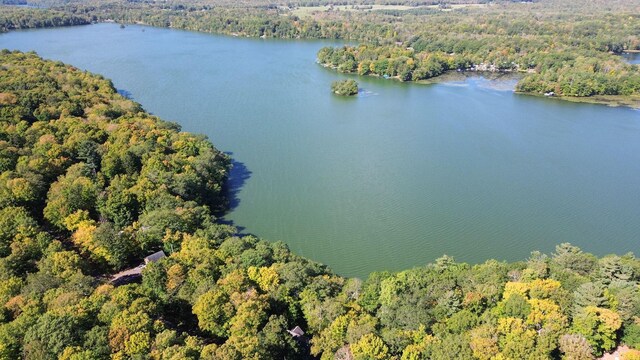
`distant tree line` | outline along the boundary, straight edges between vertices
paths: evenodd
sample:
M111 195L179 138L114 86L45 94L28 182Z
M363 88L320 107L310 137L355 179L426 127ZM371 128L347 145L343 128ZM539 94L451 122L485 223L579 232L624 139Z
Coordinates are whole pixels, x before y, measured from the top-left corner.
M80 25L85 25L91 23L90 19L85 16L78 16L62 11L57 11L46 9L37 9L7 6L0 6L0 32L6 32L12 30L36 28L43 28L67 26Z
M274 38L340 39L359 42L360 45L321 50L318 54L319 62L338 71L395 78L405 81L415 81L436 77L448 71L496 71L522 72L524 76L517 86L518 91L528 93L553 93L560 95L584 97L598 95L638 96L640 92L640 71L637 66L626 64L618 55L627 50L639 50L640 6L620 0L577 3L556 0L528 3L497 2L480 6L446 9L469 1L451 1L440 3L441 9L414 8L407 10L363 11L321 11L302 18L295 15L289 9L310 4L293 2L272 6L260 1L251 3L199 0L166 3L95 0L89 1L32 0L29 2L49 9L11 9L0 13L0 25L4 31L12 29L83 24L92 21L113 20L124 23L140 23L156 26L253 37ZM432 5L398 1L392 4L413 5Z
M2 0L1 2L0 0L0 4L5 5L27 5L27 1L25 0Z
M472 18L459 14L455 23L451 15L431 16L429 24L415 25L417 33L405 40L394 43L322 48L318 53L318 62L341 72L397 78L403 81L415 81L435 77L452 70L467 71L520 72L525 75L516 87L519 92L538 93L553 92L558 95L577 96L582 97L596 95L640 95L640 69L635 65L628 64L618 55L627 50L637 50L640 45L640 39L632 34L640 24L640 18L626 14L607 14L596 19L586 15L577 16L561 15L546 20L542 15L537 19L526 18L527 13L510 15L486 13Z

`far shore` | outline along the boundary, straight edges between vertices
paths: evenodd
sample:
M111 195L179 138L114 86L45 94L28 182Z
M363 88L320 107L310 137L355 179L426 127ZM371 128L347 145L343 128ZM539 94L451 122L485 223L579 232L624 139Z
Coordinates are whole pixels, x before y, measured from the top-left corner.
M491 81L510 80L519 80L524 74L523 72L513 71L462 71L450 70L438 76L427 79L415 81L402 81L398 76L390 77L383 77L378 75L370 74L364 76L409 83L426 84L436 84L463 81L469 78L476 77L481 77ZM635 109L640 109L640 95L633 95L629 96L619 95L596 95L585 97L578 97L557 95L553 96L545 96L542 94L527 92L519 92L514 89L513 91L518 94L541 97L578 103L582 103L599 104L614 107L627 107ZM318 64L329 69L336 70L336 67L319 63ZM358 75L354 73L346 73L349 74ZM640 50L634 52L640 53Z
M488 80L497 81L520 80L523 75L521 72L511 71L462 71L450 70L438 76L427 79L415 81L415 83L422 84L435 84L442 83L463 81L470 78L481 77Z
M543 97L546 99L554 99L578 103L582 103L606 105L612 107L628 107L634 109L640 109L640 95L625 96L623 95L595 95L587 97L559 96L545 96L541 94L524 92L516 92L514 93L525 95Z

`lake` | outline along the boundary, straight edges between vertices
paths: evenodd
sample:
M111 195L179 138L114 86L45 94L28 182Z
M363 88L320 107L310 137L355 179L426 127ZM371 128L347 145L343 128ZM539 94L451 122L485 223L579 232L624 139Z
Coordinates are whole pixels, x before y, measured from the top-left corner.
M640 112L632 109L570 103L552 99L513 94L514 81L492 81L477 77L446 83L425 85L354 76L363 91L355 98L341 98L330 94L330 82L347 77L315 64L317 49L332 42L247 39L147 27L100 24L81 27L20 31L0 35L0 48L34 50L46 58L59 60L110 77L116 87L156 115L181 124L184 130L206 134L219 149L231 153L236 163L232 176L236 199L226 219L241 227L243 232L286 242L294 252L324 263L342 275L363 277L373 270L400 270L425 264L446 253L464 262L478 263L490 258L512 261L526 259L533 249L551 253L557 243L570 242L598 255L639 250L640 231Z

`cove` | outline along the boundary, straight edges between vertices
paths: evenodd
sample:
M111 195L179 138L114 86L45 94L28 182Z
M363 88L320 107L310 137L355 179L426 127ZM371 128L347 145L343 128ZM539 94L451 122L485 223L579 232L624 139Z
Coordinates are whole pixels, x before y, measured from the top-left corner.
M475 264L489 259L524 260L533 249L549 253L557 243L570 242L596 254L637 252L640 229L640 111L513 94L512 83L495 82L476 77L449 83L422 85L355 77L363 90L356 98L342 98L330 94L330 82L348 77L314 64L318 48L337 42L289 41L235 38L167 29L101 24L90 26L13 32L0 35L0 48L35 51L45 58L58 60L109 77L117 88L163 119L177 122L187 131L206 134L218 148L231 153L236 164L232 174L236 201L226 219L241 227L243 232L286 242L294 252L328 265L341 275L362 277L371 271L400 270L427 263L444 254Z

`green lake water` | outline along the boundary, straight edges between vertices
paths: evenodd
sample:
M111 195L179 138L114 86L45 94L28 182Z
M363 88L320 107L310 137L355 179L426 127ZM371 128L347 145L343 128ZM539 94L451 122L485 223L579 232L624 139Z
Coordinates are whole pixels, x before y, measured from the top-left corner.
M231 153L236 163L232 177L237 202L226 218L244 231L273 241L282 240L296 253L327 264L340 274L361 277L375 270L399 270L425 264L446 253L460 261L478 263L490 258L505 260L524 260L533 249L551 253L557 243L570 242L596 254L638 252L640 237L640 111L513 94L514 81L492 81L477 77L449 83L431 85L407 84L375 78L357 78L363 91L355 98L341 98L330 94L330 82L346 77L315 64L315 53L328 42L246 39L136 26L120 29L115 23L79 27L15 32L0 35L0 48L34 50L46 58L60 60L111 78L116 87L159 117L182 124L183 130L207 134L219 149Z

